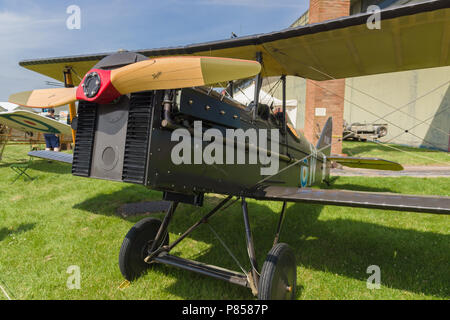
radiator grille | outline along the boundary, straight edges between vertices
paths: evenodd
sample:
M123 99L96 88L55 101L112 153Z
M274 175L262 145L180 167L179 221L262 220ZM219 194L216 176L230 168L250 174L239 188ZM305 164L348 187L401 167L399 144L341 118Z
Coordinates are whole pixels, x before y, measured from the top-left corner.
M97 104L81 101L80 100L78 107L78 120L74 153L72 168L72 174L78 176L89 177L90 173L93 146L95 135L95 131L97 111Z
M131 95L125 149L122 181L140 184L145 184L146 166L148 154L148 150L151 122L151 117L153 98L154 97L153 92L140 92Z

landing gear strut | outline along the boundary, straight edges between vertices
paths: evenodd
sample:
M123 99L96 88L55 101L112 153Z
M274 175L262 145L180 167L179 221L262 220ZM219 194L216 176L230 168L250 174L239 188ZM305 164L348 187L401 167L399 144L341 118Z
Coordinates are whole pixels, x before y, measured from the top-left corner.
M246 199L242 197L241 202L245 228L247 249L251 267L250 272L237 272L198 262L177 257L169 254L172 249L202 224L208 223L209 218L222 209L233 198L229 195L207 214L190 228L174 242L169 244L168 228L178 203L174 201L162 221L152 218L147 218L140 221L128 232L123 242L119 256L119 267L124 277L130 281L136 279L154 263L162 263L205 275L249 288L258 299L295 299L296 285L296 268L294 252L286 244L277 242L278 240L286 206L284 202L277 229L274 244L267 257L260 274L258 268L250 224Z

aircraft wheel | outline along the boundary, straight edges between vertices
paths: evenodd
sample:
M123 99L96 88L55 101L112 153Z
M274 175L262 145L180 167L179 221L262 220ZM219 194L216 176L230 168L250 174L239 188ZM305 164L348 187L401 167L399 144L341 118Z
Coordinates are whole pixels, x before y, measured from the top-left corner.
M159 229L161 222L160 220L153 218L145 218L134 225L129 231L125 237L121 246L119 256L119 267L122 274L125 278L130 281L134 280L150 267L150 264L146 263L144 260L147 256ZM163 242L164 246L169 243L169 237L168 233ZM160 243L155 247L158 248L161 243Z
M296 285L296 265L294 252L286 243L278 243L269 252L263 266L259 282L259 286L258 299L263 300L290 300L295 299Z

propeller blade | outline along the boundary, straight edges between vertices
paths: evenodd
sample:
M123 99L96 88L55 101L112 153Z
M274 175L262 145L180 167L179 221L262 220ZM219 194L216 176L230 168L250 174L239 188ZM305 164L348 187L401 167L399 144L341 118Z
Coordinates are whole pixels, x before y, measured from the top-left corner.
M28 91L12 94L9 98L9 102L17 104L22 106L36 108L51 108L65 105L72 102L76 101L76 92L77 88L53 88L51 89L43 89Z
M209 57L186 57L169 57L146 60L122 67L111 71L111 82L115 89L121 94L151 90L158 90L179 88L200 86L220 83L238 79L247 78L255 75L259 73L261 69L261 65L255 61L225 58Z

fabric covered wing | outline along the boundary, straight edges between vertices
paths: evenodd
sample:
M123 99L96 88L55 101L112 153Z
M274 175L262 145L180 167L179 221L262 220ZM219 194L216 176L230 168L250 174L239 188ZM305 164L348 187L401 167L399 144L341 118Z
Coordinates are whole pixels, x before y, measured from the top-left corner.
M11 128L24 132L31 132L50 133L61 134L69 136L72 134L71 127L68 125L52 119L32 112L19 110L20 111L4 112L0 113L0 122L6 125Z
M305 202L318 204L379 209L402 211L431 213L440 214L450 214L450 197L426 196L407 195L388 193L380 193L338 190L299 188L272 186L264 189L259 199L295 202Z
M255 59L256 53L261 51L264 64L262 72L263 76L293 75L316 80L326 80L444 66L450 65L449 47L450 43L450 0L435 0L427 2L383 10L381 14L381 30L369 29L366 24L371 14L360 14L294 28L289 28L282 31L177 47L135 51L148 57L179 55L197 55L249 59ZM19 65L58 80L63 80L63 71L65 67L71 67L81 77L93 67L98 61L112 53L99 54L23 61ZM75 79L76 85L80 81Z

